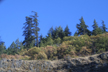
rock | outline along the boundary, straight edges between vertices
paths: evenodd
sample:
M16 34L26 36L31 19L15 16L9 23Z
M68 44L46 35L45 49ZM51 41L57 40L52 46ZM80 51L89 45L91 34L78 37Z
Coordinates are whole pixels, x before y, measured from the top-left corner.
M94 58L93 57L89 57L90 60L93 61L94 61Z
M108 60L108 54L107 53L103 53L100 55L98 56L103 60Z
M108 53L101 53L103 54L98 55L100 54L93 56L95 55L86 57L72 58L70 57L65 60L59 60L47 61L31 60L21 60L9 59L5 59L5 58L1 60L0 61L0 72L46 72L44 71L49 72L60 72L58 71L65 72L108 72Z

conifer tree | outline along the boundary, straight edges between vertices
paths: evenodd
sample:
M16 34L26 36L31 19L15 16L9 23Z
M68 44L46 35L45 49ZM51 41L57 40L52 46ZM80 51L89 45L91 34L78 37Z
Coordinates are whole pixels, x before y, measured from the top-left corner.
M48 37L47 42L48 45L52 45L53 44L53 40L51 34L51 32Z
M92 26L95 31L98 27L99 28L97 23L95 19L94 20L94 24Z
M9 48L7 50L7 54L10 55L10 54L15 55L16 53L16 45L14 41L13 41Z
M102 33L102 29L98 27L98 25L95 19L94 20L94 24L92 25L93 29L92 34L93 35L101 34Z
M38 18L37 12L32 11L36 14L33 16L32 15L33 19L33 30L36 42L35 41L35 46L39 47L39 36L38 38L39 34L38 32L40 31L40 28L38 26L39 23L38 22L37 16Z
M43 47L46 42L44 37L43 39L42 33L39 38L39 47Z
M58 37L58 27L56 27L54 31L54 39L57 39Z
M53 27L51 27L48 32L48 38L51 33L51 36L54 41L55 35L54 36L54 31Z
M71 36L71 32L69 30L68 25L67 25L64 31L66 37L67 36Z
M27 48L27 51L29 49L31 44L34 39L33 33L33 29L32 18L30 17L26 17L26 22L24 24L24 28L23 26L24 31L23 32L23 36L25 36L25 40L23 42L23 46L24 44L25 48Z
M57 39L59 36L62 40L64 36L65 35L62 27L60 25L57 30L58 34L58 35ZM66 29L65 32L66 34Z
M78 32L76 31L74 35L74 36L78 36Z
M6 46L5 46L3 41L0 41L0 55L4 53L6 53Z
M17 39L16 39L15 43L16 45L15 50L18 55L19 50L20 50L22 45L21 44L23 43L19 42L19 38Z
M76 25L76 26L78 30L78 35L83 35L88 34L89 29L88 31L87 27L89 26L86 25L84 20L83 17L81 17L80 22L81 23Z
M102 22L102 32L104 33L108 31L106 31L107 29L105 25L103 19Z

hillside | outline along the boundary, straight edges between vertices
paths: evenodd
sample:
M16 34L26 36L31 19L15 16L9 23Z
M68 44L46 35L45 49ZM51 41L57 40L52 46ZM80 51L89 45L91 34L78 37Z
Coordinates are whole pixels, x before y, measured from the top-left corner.
M47 72L45 71L54 72L107 72L108 62L108 33L101 34L94 36L83 35L79 36L74 36L64 37L62 42L60 44L54 45L49 45L41 47L33 47L28 50L23 48L18 54L12 55L2 54L0 57L1 58L0 65L1 70L0 72L4 71L4 72L8 71L13 72L32 72Z
M6 71L11 72L108 72L108 68L107 70L108 64L108 52L104 52L104 53L93 55L85 57L74 58L68 57L66 59L54 60L53 61L49 60L25 60L11 59L7 59L5 58L0 61L0 72L8 72Z

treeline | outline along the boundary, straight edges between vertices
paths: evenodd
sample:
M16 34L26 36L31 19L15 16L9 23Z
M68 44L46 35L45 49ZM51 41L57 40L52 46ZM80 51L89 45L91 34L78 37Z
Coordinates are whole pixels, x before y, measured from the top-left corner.
M27 16L26 17L26 22L24 24L23 31L23 35L25 38L23 42L20 42L18 38L15 42L11 42L13 43L6 49L5 44L4 46L4 42L1 42L0 45L0 54L4 54L3 53L10 55L11 53L12 55L19 54L19 53L21 50L22 49L26 49L28 50L33 47L44 47L48 45L52 46L56 46L54 45L59 46L63 41L64 43L64 37L70 37L72 33L72 31L71 33L68 27L68 25L66 26L64 30L63 29L61 26L55 28L51 27L49 30L49 31L46 36L47 37L43 37L41 34L39 37L39 32L41 29L37 26L39 25L38 21L38 17L37 12L33 12L34 14L35 15ZM93 27L93 29L91 32L88 28L88 25L86 25L84 20L82 16L79 20L80 20L80 23L76 25L77 30L74 34L74 36L78 36L83 35L93 36L93 35L95 36L99 34L101 34L107 32L107 28L104 23L104 21L102 21L102 26L99 27L95 19L94 19L92 27Z

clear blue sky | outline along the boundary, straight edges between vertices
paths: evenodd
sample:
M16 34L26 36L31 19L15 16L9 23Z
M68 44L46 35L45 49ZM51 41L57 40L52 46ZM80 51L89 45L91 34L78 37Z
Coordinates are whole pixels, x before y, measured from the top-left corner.
M41 29L39 33L43 35L45 37L47 34L49 29L53 26L54 29L57 26L62 26L64 30L67 24L68 25L71 32L72 32L72 36L74 34L77 29L76 28L76 24L81 22L78 20L83 16L85 23L90 27L87 29L92 30L93 21L95 18L99 26L101 26L101 20L104 20L105 23L107 28L108 28L108 0L5 0L1 3L0 4L0 32L1 40L4 41L7 48L11 45L12 42L19 38L20 41L22 41L24 40L24 36L22 36L23 32L22 26L23 28L23 23L25 23L25 17L28 16L32 15L34 14L30 11L34 11L38 13L39 26L40 28Z

